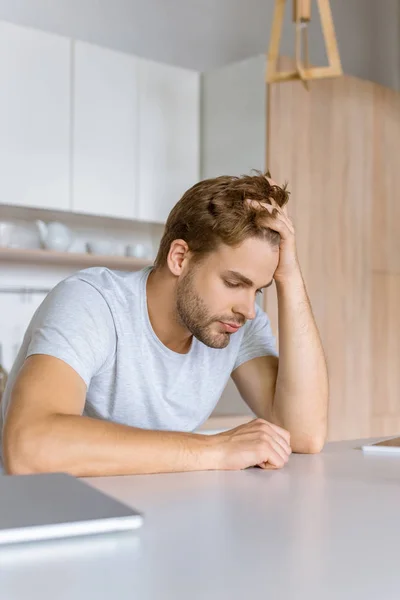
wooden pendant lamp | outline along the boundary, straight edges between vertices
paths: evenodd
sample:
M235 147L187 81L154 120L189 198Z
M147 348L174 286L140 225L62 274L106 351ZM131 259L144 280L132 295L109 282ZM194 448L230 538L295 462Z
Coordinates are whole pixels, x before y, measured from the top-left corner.
M306 84L309 80L333 77L342 75L342 69L329 0L317 0L323 34L325 43L329 66L313 67L309 66L308 47L308 25L311 19L311 0L293 0L293 20L295 24L295 70L289 71L278 71L277 66L283 22L286 4L286 0L275 0L275 5L269 49L268 53L266 81L272 83L288 81L298 79Z

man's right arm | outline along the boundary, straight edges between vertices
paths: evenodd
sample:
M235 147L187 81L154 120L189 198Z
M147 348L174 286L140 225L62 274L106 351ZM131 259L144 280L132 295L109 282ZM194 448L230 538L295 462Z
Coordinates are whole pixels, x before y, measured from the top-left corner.
M49 355L35 354L27 358L14 384L3 432L3 457L6 473L21 474L43 472L67 472L76 476L105 476L218 469L241 469L254 465L276 468L284 466L290 453L290 441L286 432L259 419L230 431L210 436L187 433L145 430L82 416L86 393L86 384L73 368L63 361Z

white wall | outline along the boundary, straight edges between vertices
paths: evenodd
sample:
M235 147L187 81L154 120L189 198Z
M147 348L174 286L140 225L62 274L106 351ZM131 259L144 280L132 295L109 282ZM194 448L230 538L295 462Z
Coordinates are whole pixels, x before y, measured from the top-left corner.
M373 25L371 36L371 41L372 51L370 55L370 77L366 76L374 81L388 87L400 90L400 0L383 0L373 2L371 6L371 18Z
M261 55L202 74L201 117L201 175L203 179L224 174L239 175L247 173L252 169L263 169L265 165L266 116L265 93L265 55Z

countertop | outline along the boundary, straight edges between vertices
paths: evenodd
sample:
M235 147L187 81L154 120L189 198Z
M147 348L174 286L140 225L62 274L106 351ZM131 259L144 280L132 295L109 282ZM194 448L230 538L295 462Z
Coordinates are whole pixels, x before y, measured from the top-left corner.
M87 479L89 484L145 512L145 522L138 534L120 534L0 549L0 597L4 600L124 599L223 600L250 599L295 600L394 600L400 598L400 457L392 456L364 455L359 448L360 441L327 444L320 456L293 455L284 469L277 471L250 469L239 472L207 472Z

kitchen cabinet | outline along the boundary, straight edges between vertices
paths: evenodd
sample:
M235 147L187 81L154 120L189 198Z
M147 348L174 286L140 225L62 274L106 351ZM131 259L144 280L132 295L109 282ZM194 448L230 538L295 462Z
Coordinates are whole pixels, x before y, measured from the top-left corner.
M139 182L137 215L139 219L151 222L165 222L170 211L186 190L199 180L199 120L200 74L185 69L144 60L139 61L139 133L138 168Z
M164 223L171 209L188 188L198 181L200 144L199 127L200 74L186 69L152 62L108 49L0 21L0 203L58 210L159 223Z
M71 42L66 38L0 21L0 204L68 210L70 198L70 55Z
M81 42L74 42L73 61L73 152L72 179L73 183L72 210L76 212L132 219L136 217L137 169L137 59L133 56Z

